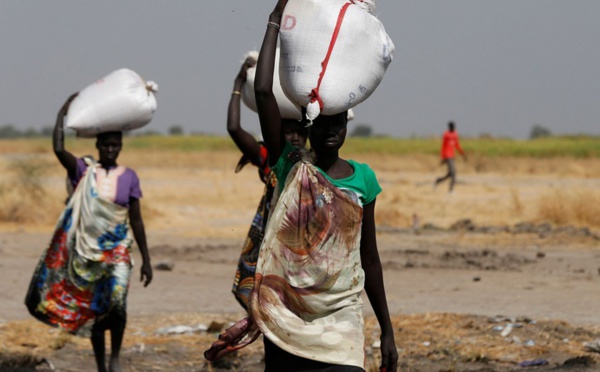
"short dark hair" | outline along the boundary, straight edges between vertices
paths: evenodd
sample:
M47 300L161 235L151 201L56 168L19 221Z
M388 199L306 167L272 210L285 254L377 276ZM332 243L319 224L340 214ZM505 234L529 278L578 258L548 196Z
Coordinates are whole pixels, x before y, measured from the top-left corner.
M448 123L448 127L451 131L455 129L455 123L453 121L449 121Z

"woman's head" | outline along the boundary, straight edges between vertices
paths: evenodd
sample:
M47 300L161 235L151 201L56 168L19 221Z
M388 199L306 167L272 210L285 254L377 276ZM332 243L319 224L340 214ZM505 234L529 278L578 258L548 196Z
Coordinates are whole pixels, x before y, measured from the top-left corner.
M282 119L281 123L282 127L283 134L286 142L290 143L293 146L300 148L305 148L306 144L308 133L307 129L301 121L290 119Z
M110 165L115 164L120 152L122 148L122 132L118 131L110 132L101 133L97 135L96 147L99 153L99 162L103 165Z
M312 149L313 149L318 153L329 152L333 150L336 151L344 144L347 131L347 124L348 120L347 111L338 114L329 116L321 115L317 117L309 128L309 137Z

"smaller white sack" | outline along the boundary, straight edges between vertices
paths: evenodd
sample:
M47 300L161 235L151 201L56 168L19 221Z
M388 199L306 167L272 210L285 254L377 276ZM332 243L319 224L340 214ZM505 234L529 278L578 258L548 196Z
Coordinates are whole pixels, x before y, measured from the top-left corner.
M307 108L308 119L315 119L319 114L334 115L354 107L368 98L377 88L393 58L394 46L380 21L370 13L375 9L374 0L288 0L280 26L280 40L281 56L279 67L281 85L285 93L294 103Z
M157 104L154 93L158 91L158 86L152 81L146 82L142 77L132 70L124 68L111 73L80 91L69 107L66 119L66 127L75 130L80 137L92 137L100 133L114 131L127 131L143 127L152 120Z
M279 49L277 49L275 59L275 65L272 90L278 104L278 105L282 119L290 119L301 120L302 117L300 108L293 104L284 93L280 83L279 74ZM247 107L257 113L257 109L254 90L254 84L256 71L256 67L252 67L247 69L247 78L242 90L242 100ZM255 63L258 59L259 52L252 51L247 54L246 58L253 59Z

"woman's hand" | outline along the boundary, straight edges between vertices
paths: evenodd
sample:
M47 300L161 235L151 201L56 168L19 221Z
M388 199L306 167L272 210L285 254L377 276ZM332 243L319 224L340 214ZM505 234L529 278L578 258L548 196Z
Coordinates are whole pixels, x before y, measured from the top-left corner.
M274 9L271 14L270 20L279 24L283 14L285 7L287 4L288 0L278 0L278 1Z
M57 117L57 123L60 119L62 125L62 123L63 118L67 115L69 107L72 102L77 96L80 93L76 93L72 94L65 102L59 111Z
M143 280L144 284L144 287L147 287L151 282L153 277L153 273L151 264L148 262L144 262L141 268L141 275L140 279L141 283Z
M397 369L398 358L398 354L394 339L393 335L381 335L381 350L382 362L380 367L380 371L389 372L395 372Z
M247 70L252 67L256 66L256 61L249 57L249 58L246 59L242 65L238 74L236 77L236 82L240 82L242 84L246 82L247 76Z

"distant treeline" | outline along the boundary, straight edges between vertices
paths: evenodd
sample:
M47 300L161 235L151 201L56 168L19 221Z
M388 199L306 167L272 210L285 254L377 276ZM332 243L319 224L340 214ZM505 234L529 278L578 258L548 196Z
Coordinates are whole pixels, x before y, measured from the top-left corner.
M535 139L524 140L507 138L499 138L486 135L477 137L462 137L461 143L466 152L472 155L478 155L492 157L557 157L600 158L600 136L578 135L564 136L551 135L547 132L543 135L531 136ZM127 148L133 149L141 149L170 150L187 152L223 150L234 150L235 146L227 135L210 135L198 133L192 133L185 135L176 127L170 129L167 135L148 131L137 131L125 139ZM362 153L379 153L405 155L424 154L435 155L439 154L441 142L439 137L430 137L396 138L368 133L350 133L343 150L345 154ZM28 147L24 144L36 145L47 141L44 137L51 137L52 128L44 128L38 131L29 129L21 131L10 125L0 126L0 139L32 138L22 142L23 148ZM68 138L69 147L87 149L90 145L85 141L78 141L73 138Z
M46 126L40 129L30 128L20 129L11 124L6 124L1 126L0 127L0 139L25 138L48 137L52 136L54 126ZM160 136L165 134L151 129L141 129L126 134L129 136ZM185 134L182 126L178 125L174 125L168 128L166 135L173 136L179 136ZM75 137L75 132L71 130L66 130L64 135L71 137ZM204 133L197 133L191 132L190 135L204 135Z
M0 127L0 138L28 138L43 137L47 137L51 136L53 131L53 127L44 127L40 129L30 128L24 129L20 129L11 124L6 124Z
M560 136L539 138L532 140L524 140L501 138L462 138L461 143L465 151L472 156L501 157L530 157L537 158L560 157L591 158L600 158L600 137L580 136ZM439 156L441 142L440 138L397 138L377 136L367 138L363 137L351 137L347 139L343 150L344 154L370 153L404 155L408 156L418 154ZM194 136L132 136L126 139L126 145L128 149L151 150L158 151L165 150L189 152L194 152L228 150L235 150L235 146L229 137L225 135L217 136L198 135Z
M1 126L0 127L0 139L32 138L51 137L53 132L54 126L46 126L40 129L30 128L20 129L11 124L6 124ZM151 136L162 135L158 132L149 130L147 131L138 131L133 134L137 136ZM183 134L180 128L178 132L176 127L174 132L172 127L170 128L169 135L179 135ZM65 135L69 137L75 137L75 132L71 130L66 130Z
M588 158L600 158L600 137L586 136L555 136L524 140L503 138L461 138L461 146L470 155L493 157L525 157L540 158L563 157ZM373 153L406 155L417 154L424 154L439 155L441 144L441 140L437 138L413 138L409 139L389 138L349 138L344 147L344 152L351 153Z

